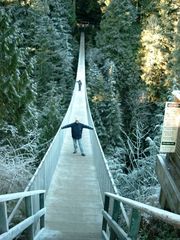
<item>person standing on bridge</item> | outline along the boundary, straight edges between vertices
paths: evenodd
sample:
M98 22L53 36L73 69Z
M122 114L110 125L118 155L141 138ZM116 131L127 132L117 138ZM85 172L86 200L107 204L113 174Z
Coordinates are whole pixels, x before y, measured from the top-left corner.
M78 82L78 86L80 92L81 91L82 81L80 80L76 81Z
M82 142L82 134L83 128L85 128L93 130L93 128L87 125L80 123L78 119L76 119L74 123L69 124L62 127L61 129L70 128L71 128L71 132L74 146L74 152L73 152L74 154L77 153L77 150L79 144L79 148L82 156L86 156L85 155Z

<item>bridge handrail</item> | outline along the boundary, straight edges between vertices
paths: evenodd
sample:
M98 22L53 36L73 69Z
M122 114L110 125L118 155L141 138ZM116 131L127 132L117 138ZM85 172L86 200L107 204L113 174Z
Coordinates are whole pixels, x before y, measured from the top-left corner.
M70 113L72 108L73 97L73 95L69 106L65 116L52 142L49 147L40 164L36 170L30 181L26 187L24 191L28 191L42 189L48 191L51 180L57 164L62 146L63 142L64 133L65 132L61 131L61 127L64 123L64 122L68 121ZM15 207L12 211L12 212L9 216L8 220L10 223L15 214L22 200L20 198ZM35 205L34 203L34 207L35 209Z
M38 190L36 191L32 191L15 193L2 195L0 197L0 214L1 218L0 225L0 240L8 240L13 239L15 238L25 230L27 230L26 235L27 239L34 239L34 236L39 232L35 232L35 229L41 230L40 229L44 228L45 222L44 218L45 214L44 200L45 198L45 190ZM12 201L17 199L20 199L25 201L25 212L26 218L22 221L16 225L11 228L9 228L8 216L7 211L7 201ZM32 197L34 196L38 197L39 201L38 202L38 210L35 212L33 212L33 204ZM37 228L37 225L39 225L39 228Z
M107 235L110 235L111 239L116 239L112 237L117 237L125 239L137 239L137 236L139 231L141 218L143 213L149 214L153 217L171 225L172 225L177 228L180 228L180 215L155 207L147 205L148 204L141 203L134 200L130 199L114 194L106 192L105 195L104 207L103 214L103 219L102 234L104 238L105 239L109 239ZM119 218L122 214L124 218L128 228L128 232L126 233L123 228L122 229L118 223ZM130 217L129 219L127 212L124 212L124 208L125 207L121 208L121 203L125 204L126 205L131 208ZM110 230L108 233L107 228L107 224L110 228Z
M26 197L35 195L43 193L45 193L45 190L38 190L34 191L22 192L12 193L0 195L0 203L9 201L17 199Z
M63 141L64 133L63 131L60 131L62 126L66 120L67 122L72 108L72 98L71 101L65 116L53 140L43 158L40 164L29 183L26 188L25 191L27 191L37 189L43 189L48 190L53 174L57 164L62 146ZM42 171L43 173L43 178L41 175L40 179L40 182L38 182L38 177L39 176ZM52 150L52 149L56 149L58 151L53 150L56 154L52 154ZM46 182L42 182L43 179ZM38 188L37 184L37 182L39 186ZM44 170L43 168L44 166Z
M95 163L97 175L101 192L102 199L104 199L104 194L105 192L118 193L118 191L111 173L106 159L99 140L94 124L88 100L87 93L86 95L86 103L88 111L87 110L88 116L88 123L92 126L93 126L94 129L95 130L90 132L91 142L93 146L94 163Z

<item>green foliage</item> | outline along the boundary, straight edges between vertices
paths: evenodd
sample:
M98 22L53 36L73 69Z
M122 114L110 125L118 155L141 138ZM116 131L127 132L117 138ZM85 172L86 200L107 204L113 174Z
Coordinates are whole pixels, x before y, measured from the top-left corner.
M157 219L153 219L152 217L147 218L149 219L145 219L145 217L141 223L140 231L139 235L139 239L148 240L154 239L155 240L163 240L161 239L174 240L179 239L179 230L168 224L164 223L162 223L162 221Z
M45 153L61 122L70 100L74 76L73 58L74 52L73 47L74 41L71 34L73 29L74 19L72 16L73 9L71 1L37 1L19 1L11 3L4 2L1 6L0 11L0 52L1 56L0 67L0 126L1 130L0 149L3 153L7 150L9 152L1 163L5 171L3 176L7 176L10 168L11 159L14 157L16 163L24 178L21 185L17 182L17 186L21 187L25 185L33 170L35 165L37 166L40 160ZM5 187L12 190L13 189L6 184ZM25 177L26 171L31 173ZM21 165L26 170L21 171ZM24 158L26 164L22 163ZM9 145L13 146L10 149Z
M100 30L96 38L97 45L104 53L105 59L108 58L113 61L116 67L116 82L115 87L118 94L119 100L122 104L121 108L123 111L123 115L125 127L128 129L129 122L131 119L131 112L128 112L128 115L126 114L134 100L132 98L131 102L127 101L127 97L129 100L130 94L130 89L136 90L140 88L140 82L139 84L140 76L139 67L137 63L137 54L139 43L138 44L140 29L139 23L137 21L137 9L132 5L130 1L117 1L112 1L102 19L100 26Z
M37 61L37 65L35 71L37 82L37 100L38 110L43 113L39 115L38 121L40 129L42 129L42 132L40 136L40 142L45 142L50 139L54 136L57 130L65 112L69 103L73 85L73 57L72 44L71 29L68 23L67 15L65 18L67 11L64 6L63 11L61 8L62 5L59 3L50 2L50 11L48 16L42 16L36 21L35 28L36 29L35 34L33 38L33 46L36 50L35 52ZM41 34L41 39L38 38Z
M175 44L176 34L176 28L178 17L178 12L179 4L171 1L163 1L153 1L153 7L150 8L148 4L143 10L145 16L142 20L143 24L143 30L141 34L141 40L142 46L140 51L141 55L141 59L142 79L145 83L147 88L147 98L151 101L165 101L170 98L170 96L172 89L176 88L176 83L172 61L172 52L176 50L177 45Z
M96 45L99 49L98 54L94 57L96 66L102 74L101 78L106 80L108 73L105 69L106 62L113 62L116 70L114 85L117 104L119 104L121 111L121 125L123 122L123 131L133 140L135 131L137 124L148 127L144 130L144 134L148 133L150 138L154 138L156 134L160 134L162 119L163 103L160 101L168 99L172 88L177 88L177 74L174 76L175 69L170 66L170 59L172 51L175 45L173 40L178 38L174 38L174 33L175 29L172 20L176 25L177 17L177 9L178 4L171 1L151 1L147 0L137 1L122 1L114 0L107 8L100 25L100 29L96 37ZM99 114L104 122L105 121L101 110L95 115ZM125 141L123 134L119 131L119 136ZM146 143L144 138L142 148L146 148ZM174 56L178 54L178 50L173 50ZM103 132L108 131L108 124ZM174 66L178 69L178 65L174 64ZM158 128L158 132L153 130ZM174 57L173 64L176 61Z
M132 114L131 109L134 109L135 99L139 93L136 96L135 90L141 90L140 81L140 76L139 67L137 63L137 54L139 43L138 43L140 31L140 27L137 21L137 8L129 1L120 1L116 0L111 2L107 9L103 17L100 25L100 29L96 37L96 44L99 49L99 51L91 53L94 61L102 76L103 82L102 86L97 85L92 89L93 95L97 91L104 91L106 95L109 93L109 98L105 97L104 99L108 99L110 106L106 104L102 105L106 100L101 101L101 112L99 109L99 114L101 117L106 134L106 138L102 139L108 139L109 130L111 129L111 124L112 122L114 131L111 135L113 146L122 144L122 138L120 129L123 121L124 128L128 130L131 123ZM115 110L110 111L105 117L103 113L107 111L112 108ZM110 141L106 141L106 148L108 148ZM113 111L117 114L116 120L115 121ZM92 109L97 108L93 102ZM96 75L96 83L100 81ZM110 121L107 121L107 116L110 117ZM91 63L90 65L90 71L92 71ZM90 79L89 84L93 81ZM99 122L97 126L101 126ZM132 98L132 91L134 96ZM97 119L97 116L93 118Z
M177 35L175 37L175 47L173 52L172 53L172 73L173 71L172 77L173 85L174 89L180 89L180 21L178 21L177 28Z
M28 61L30 62L31 60L26 49L22 45L24 39L17 24L12 22L12 16L8 15L3 9L0 9L0 50L1 54L0 71L0 79L1 77L0 86L0 121L6 121L11 124L20 124L23 115L27 109L28 104L32 101L33 95L32 82L30 76L32 69L31 64L27 65ZM23 126L19 126L20 128Z
M88 75L87 77L89 90L88 93L91 105L93 116L103 148L111 157L108 157L109 166L121 195L146 202L150 195L154 195L156 202L159 188L154 168L156 156L159 148L162 117L162 112L160 115L161 104L153 103L147 101L147 84L141 81L141 63L142 55L139 54L141 46L140 41L142 29L142 18L148 18L148 11L154 7L155 1L148 1L147 11L140 12L147 9L141 9L142 1L122 1L114 0L108 7L103 17L100 25L100 29L96 36L96 48L89 47L87 56L88 68ZM155 70L153 73L158 74Z
M125 140L123 146L115 148L113 154L107 157L110 168L117 187L121 195L139 201L146 203L149 201L153 195L155 202L150 204L155 206L158 200L159 190L159 186L156 175L155 170L156 156L158 152L158 145L159 139L152 139L149 137L147 137L148 133L144 134L142 126L137 126L136 131L133 138L128 137L126 133L124 133L126 137L124 138ZM147 143L145 148L144 141L148 142Z
M99 61L102 57L97 49L91 49L87 56L89 67L87 78L88 84L88 91L89 99L97 131L99 136L101 140L101 144L106 151L110 150L112 146L119 145L121 140L119 135L121 124L121 113L117 99L116 89L115 88L116 80L115 78L116 74L116 70L115 65L111 62L106 61L104 65L103 69L98 68L98 65L94 61ZM98 55L98 59L96 58Z

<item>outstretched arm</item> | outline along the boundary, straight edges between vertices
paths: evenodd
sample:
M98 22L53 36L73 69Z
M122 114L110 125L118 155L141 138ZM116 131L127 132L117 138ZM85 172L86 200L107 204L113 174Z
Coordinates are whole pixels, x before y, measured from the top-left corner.
M93 128L87 125L83 124L82 123L83 127L83 128L87 128L88 129L93 130Z
M68 128L72 126L72 124L67 124L69 125L66 125L60 128L63 129Z

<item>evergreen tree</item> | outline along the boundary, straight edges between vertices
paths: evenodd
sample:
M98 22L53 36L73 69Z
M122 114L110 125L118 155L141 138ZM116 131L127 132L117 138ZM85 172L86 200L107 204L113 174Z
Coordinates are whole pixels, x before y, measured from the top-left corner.
M119 146L121 141L120 134L121 123L122 121L121 116L121 112L115 87L116 83L116 69L114 64L107 59L102 70L99 68L97 63L94 62L101 61L103 57L100 52L96 49L91 49L87 55L87 59L89 67L87 78L88 84L88 91L89 99L97 131L98 131L98 136L100 137L101 143L105 151L112 150L112 147Z
M132 5L131 1L120 1L116 0L111 2L107 9L103 17L100 25L100 29L96 37L96 42L97 46L103 54L101 60L99 56L95 56L94 58L103 75L107 82L111 82L114 88L114 92L113 96L110 101L114 99L116 100L116 105L121 108L121 118L123 122L125 129L129 132L131 121L132 115L131 111L134 107L134 99L132 99L132 89L134 91L140 88L140 75L139 68L137 62L137 57L139 34L140 30L139 23L137 23L137 11L136 6ZM111 71L112 65L114 70L113 79L109 73ZM120 127L116 133L119 137L120 133ZM113 63L108 65L105 63ZM105 117L103 122L106 122ZM118 144L119 141L114 141ZM135 97L136 97L134 93L133 95ZM136 95L139 96L139 93Z
M67 11L66 12L65 4L51 1L48 15L44 16L44 15L39 18L36 24L36 34L34 35L34 39L33 44L36 49L36 54L37 64L35 74L37 81L37 90L38 88L37 102L39 111L43 113L39 115L39 119L38 120L40 129L42 129L42 132L40 136L41 140L39 141L44 142L52 138L55 134L61 122L66 110L69 103L72 91L74 77L73 74L73 67L72 63L73 59L72 50L72 45L73 41L71 37L71 29L68 23L68 17L65 15ZM39 35L41 35L41 39L39 39ZM50 124L50 128L45 126L49 126Z
M179 3L175 3L171 1L153 1L153 9L151 4L147 5L143 10L146 12L146 16L143 20L143 30L141 36L142 47L141 51L142 57L142 79L145 83L147 88L147 98L151 101L166 101L171 94L173 87L174 83L173 70L171 64L172 55L172 51L175 50L175 41L177 20L178 20Z
M135 90L134 88L139 89L139 69L136 58L137 58L138 45L139 33L140 29L139 25L136 21L137 17L137 12L135 6L132 5L130 1L120 1L116 0L111 2L106 13L104 15L100 27L100 31L97 35L97 46L101 48L106 58L110 58L114 63L117 69L116 80L116 89L120 98L119 101L123 102L122 103L123 116L126 128L129 129L129 124L131 120L131 113L125 114L130 107L133 101L130 102L125 100L130 97L128 97L133 86L133 90Z
M7 13L4 9L0 9L0 50L1 58L0 75L1 79L0 84L0 100L1 104L0 111L0 122L6 122L9 124L16 125L20 130L23 127L21 123L22 117L28 109L28 106L31 102L33 98L33 82L31 79L30 75L32 71L31 60L26 49L24 48L23 43L23 36L20 31L16 22L13 25L12 16Z
M0 7L0 52L1 56L0 67L0 75L1 79L0 84L0 130L1 134L0 143L0 151L1 153L0 166L1 183L3 187L0 188L0 191L4 193L22 190L30 177L35 163L38 140L37 124L37 116L33 102L36 90L34 81L32 77L33 71L33 65L34 61L31 57L25 44L24 45L25 40L23 32L20 26L20 20L17 15L22 9L15 8L18 6L12 6L8 5L7 7ZM14 15L14 11L16 12L16 16Z
M0 159L4 171L1 179L3 183L11 168L10 165L12 159L14 158L19 169L25 168L25 171L21 171L22 176L9 187L9 183L4 185L7 191L14 190L22 186L18 181L22 182L23 186L26 182L44 154L50 142L54 136L60 124L69 103L74 77L73 70L73 54L72 45L74 41L71 35L73 29L70 25L74 21L70 14L73 10L70 10L72 1L45 1L37 0L35 1L21 1L13 2L5 1L1 4L0 13L0 47L1 51L0 72L1 79L0 84L0 125L1 129L0 151L5 158ZM14 169L15 179L17 170ZM24 174L26 174L23 182L22 179Z
M180 20L177 25L177 34L175 40L175 50L173 52L173 68L172 66L173 74L173 83L174 89L180 89Z

